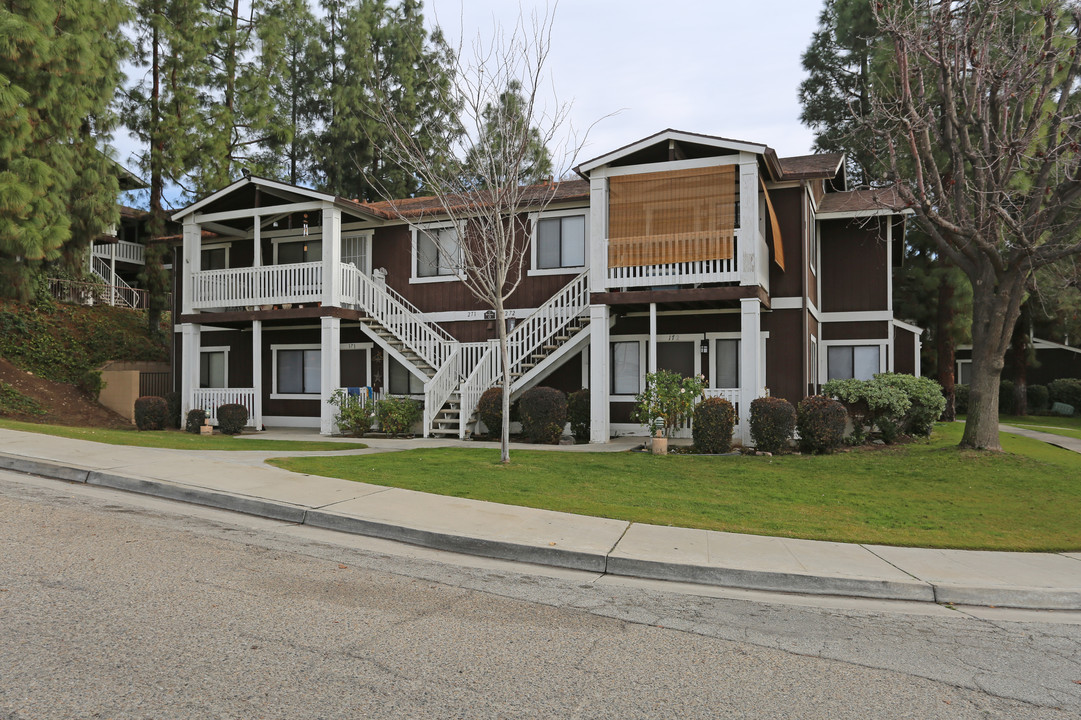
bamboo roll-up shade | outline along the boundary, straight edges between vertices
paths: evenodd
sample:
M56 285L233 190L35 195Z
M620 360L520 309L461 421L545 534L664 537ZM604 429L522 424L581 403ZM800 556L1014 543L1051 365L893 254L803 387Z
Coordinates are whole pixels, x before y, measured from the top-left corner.
M738 192L736 165L722 166L612 177L609 182L609 267L623 267L733 258Z

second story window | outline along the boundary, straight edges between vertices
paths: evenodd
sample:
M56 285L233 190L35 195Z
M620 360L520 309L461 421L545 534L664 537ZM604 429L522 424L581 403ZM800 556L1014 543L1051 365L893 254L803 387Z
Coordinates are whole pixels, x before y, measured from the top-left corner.
M416 234L416 277L422 278L447 277L456 276L461 262L457 228L452 227L418 230Z
M320 240L306 241L281 242L276 244L276 265L309 262L317 262L322 260L322 244Z
M536 241L536 268L541 269L572 268L585 266L585 218L582 214L572 216L539 219L537 226Z
M201 249L200 270L218 270L228 268L228 248L224 246L210 248Z

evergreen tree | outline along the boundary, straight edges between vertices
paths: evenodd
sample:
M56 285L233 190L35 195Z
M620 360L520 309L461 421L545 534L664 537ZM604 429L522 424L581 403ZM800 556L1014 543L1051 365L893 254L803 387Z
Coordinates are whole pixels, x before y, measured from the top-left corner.
M166 213L164 197L166 184L181 185L192 170L204 161L202 139L207 136L206 121L201 111L201 86L211 72L207 49L213 29L204 0L138 0L134 3L136 50L134 61L143 74L129 90L125 105L129 129L144 145L138 163L150 182L149 210L151 214L149 230L152 237L161 235L165 229ZM169 278L164 266L169 254L169 246L152 242L146 250L143 280L148 292L148 324L150 332L158 332L169 287Z
M537 184L552 178L552 163L550 154L537 127L527 127L528 121L524 113L526 102L522 95L522 85L514 79L500 95L496 104L487 104L483 111L481 135L477 142L470 147L466 159L466 166L477 185L493 182L502 185L509 174L525 185ZM512 168L500 167L497 162L508 157L514 157L522 163L522 167ZM507 143L525 143L523 148L508 148Z
M424 26L421 4L416 0L404 0L394 7L385 0L363 0L345 8L332 0L323 4L328 13L325 45L328 49L327 69L329 97L324 100L323 133L314 151L319 186L337 195L373 200L384 196L405 197L418 193L421 184L415 175L390 160L382 151L391 138L373 103L386 103L402 125L413 129L415 141L432 153L437 147L425 134L424 128L454 121L445 109L453 77L453 55L439 32L429 33Z
M125 45L120 29L126 10L120 0L72 0L59 5L49 0L10 0L0 7L0 117L5 118L0 136L0 294L26 299L44 261L60 261L66 245L73 242L82 247L118 219L115 201L119 183L102 148L112 121L108 110L120 80L119 64Z

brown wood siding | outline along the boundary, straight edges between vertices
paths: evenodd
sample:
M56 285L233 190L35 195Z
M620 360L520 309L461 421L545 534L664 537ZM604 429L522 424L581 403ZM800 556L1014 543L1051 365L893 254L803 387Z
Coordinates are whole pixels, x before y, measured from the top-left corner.
M887 253L884 238L886 226L877 221L829 220L821 222L822 234L820 238L822 293L820 310L827 312L875 311L888 309L887 284Z
M228 347L228 368L227 387L253 387L252 376L252 361L251 332L243 333L239 331L205 331L200 333L200 347Z
M736 312L728 313L706 313L691 315L657 316L657 330L658 336L673 334L685 334L721 332L739 332L741 328L740 314ZM620 317L610 331L610 335L640 335L649 333L649 316L633 316L631 317Z
M801 296L803 292L801 277L802 270L806 265L803 248L803 214L804 192L802 187L770 190L770 197L776 212L782 236L784 257L786 270L782 271L774 262L770 262L770 296L775 297L786 297ZM768 221L767 232L772 235Z
M803 331L802 310L776 310L762 315L762 329L770 334L766 344L766 385L770 390L770 396L786 399L796 405L805 395L803 380L803 370L807 355L807 343L800 341Z
M868 339L879 340L888 338L888 323L884 321L876 321L872 322L831 322L822 324L822 340L849 340Z
M537 385L555 388L569 394L582 388L582 362L583 354L579 352L569 359L562 365L540 381Z
M915 374L915 334L902 328L895 328L894 335L894 363L893 372L911 374Z
M409 284L412 271L412 236L409 227L404 224L376 229L373 239L372 258L373 268L384 267L387 271L387 283L424 312L453 311L483 311L489 308L475 298L462 281L434 282ZM578 273L532 276L528 275L529 262L527 258L524 278L517 289L506 302L506 308L537 308L571 281Z
M300 400L290 399L270 399L274 386L272 345L289 344L312 344L319 345L321 341L321 332L318 327L310 328L280 330L264 327L263 336L262 365L263 414L274 416L320 417L320 402L318 398Z
M610 415L609 419L610 423L626 423L637 424L637 421L631 419L631 414L635 407L634 403L626 402L611 402L609 411Z

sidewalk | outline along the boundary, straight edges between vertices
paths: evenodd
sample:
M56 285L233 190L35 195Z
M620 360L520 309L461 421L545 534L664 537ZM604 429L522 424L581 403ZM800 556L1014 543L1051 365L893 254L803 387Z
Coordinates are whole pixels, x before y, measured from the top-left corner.
M619 575L785 592L1037 609L1081 610L1081 553L1043 554L919 549L797 540L648 525L491 503L287 472L262 463L266 457L292 454L285 452L202 452L117 446L0 429L0 468L119 489L302 524L411 543L449 551ZM370 449L344 453L363 454L413 446L433 447L458 441L375 441ZM638 441L613 441L605 450L625 450ZM561 448L574 451L596 450L595 445Z

